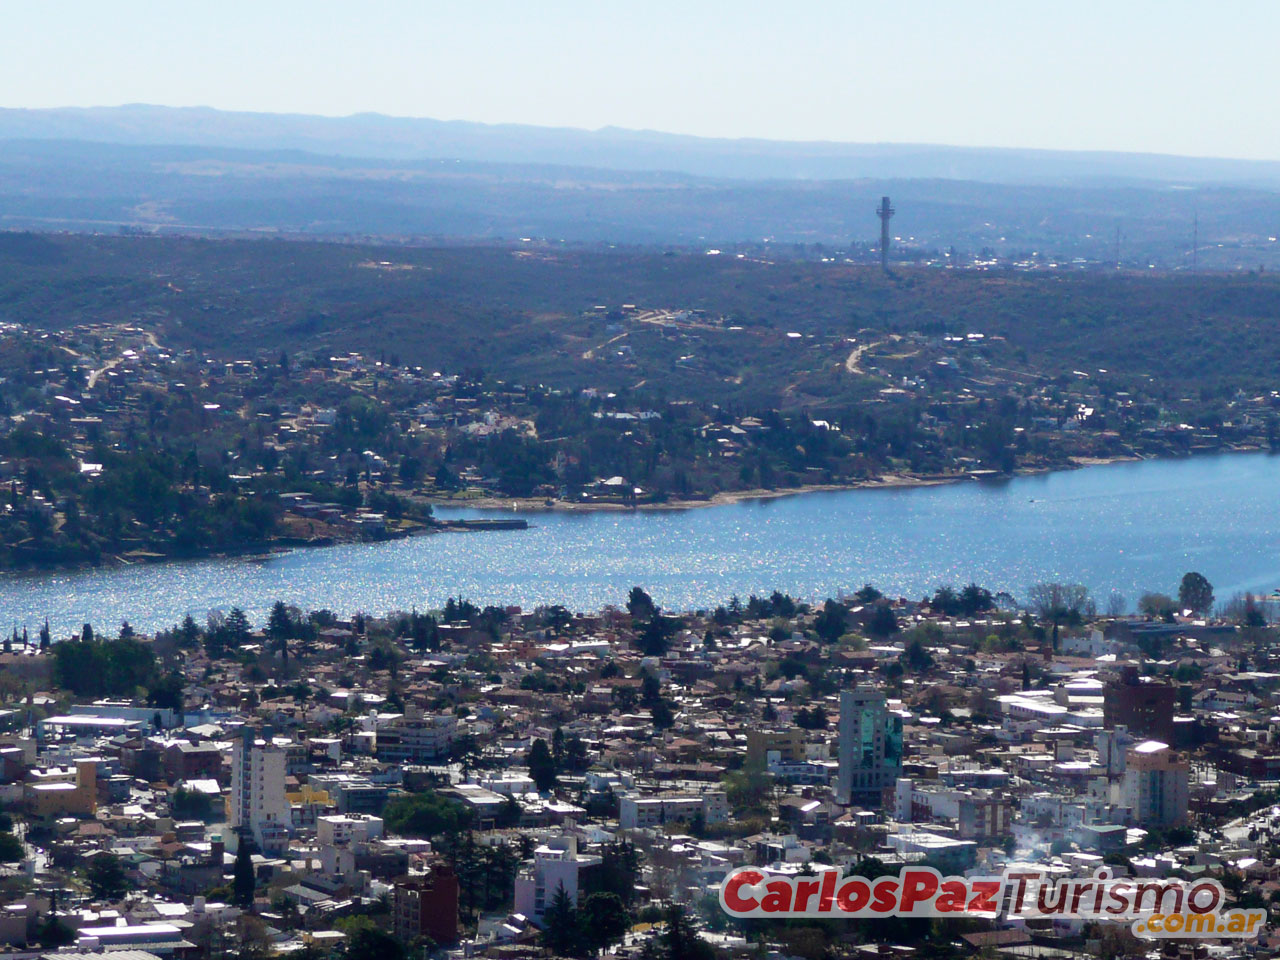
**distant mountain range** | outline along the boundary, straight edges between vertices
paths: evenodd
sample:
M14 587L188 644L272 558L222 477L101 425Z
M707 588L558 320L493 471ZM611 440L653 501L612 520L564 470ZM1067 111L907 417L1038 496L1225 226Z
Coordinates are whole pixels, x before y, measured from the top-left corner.
M394 117L371 113L340 117L219 111L211 108L128 105L117 107L40 109L0 109L0 139L71 140L142 146L177 145L258 150L300 150L326 155L389 160L454 159L498 163L532 163L631 171L662 171L714 178L757 179L901 179L934 178L1011 183L1056 183L1084 180L1172 181L1280 186L1280 163L1146 154L979 148L926 145L716 139L608 127L596 131Z
M535 238L573 242L720 246L764 241L867 248L879 234L873 208L881 195L891 195L898 212L892 224L900 256L917 257L954 247L965 256L1045 254L1055 258L1110 262L1118 251L1127 266L1189 267L1194 219L1199 216L1200 267L1280 266L1274 238L1280 230L1280 163L1131 154L709 139L611 128L593 131L396 118L370 114L333 118L134 105L114 108L0 109L0 229L145 230L480 240Z

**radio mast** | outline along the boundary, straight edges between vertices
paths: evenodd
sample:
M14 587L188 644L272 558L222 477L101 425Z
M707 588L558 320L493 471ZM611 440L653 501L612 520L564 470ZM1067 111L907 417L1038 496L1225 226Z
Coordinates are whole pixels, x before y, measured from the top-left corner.
M882 269L888 271L888 250L890 241L889 222L895 213L888 196L884 196L876 213L881 221L881 233L880 250Z

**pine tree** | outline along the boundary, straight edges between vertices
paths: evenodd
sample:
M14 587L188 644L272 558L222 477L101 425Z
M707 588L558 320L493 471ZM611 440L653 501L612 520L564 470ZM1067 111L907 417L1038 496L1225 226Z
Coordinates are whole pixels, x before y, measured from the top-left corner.
M543 793L550 790L556 785L556 765L546 741L539 737L532 744L527 757L527 762L531 776L534 780L538 790Z
M283 601L278 600L273 604L268 621L268 633L277 640L285 639L291 636L293 632L293 620L287 607Z
M197 645L200 637L201 632L199 626L189 612L185 617L180 626L178 632L181 639L181 643L183 647L193 647Z
M251 843L247 833L242 833L240 839L234 865L233 880L233 896L235 904L245 909L252 908L256 886L256 879L251 857L250 847Z
M239 647L248 640L251 629L250 623L244 612L238 607L233 607L226 619L225 625L231 647Z
M572 955L579 943L579 935L577 911L561 882L544 914L543 945L555 955Z
M630 920L622 899L614 892L598 891L587 896L579 913L581 938L593 951L598 952L622 940L629 926Z
M552 740L551 751L553 760L554 768L557 774L563 772L565 768L565 762L566 746L565 735L562 727L557 726L554 731Z

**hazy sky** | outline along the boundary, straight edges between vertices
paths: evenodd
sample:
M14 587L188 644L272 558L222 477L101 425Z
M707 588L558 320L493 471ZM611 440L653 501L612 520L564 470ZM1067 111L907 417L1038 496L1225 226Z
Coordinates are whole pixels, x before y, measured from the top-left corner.
M112 105L130 102L337 115L370 110L395 115L594 128L610 125L713 136L911 142L1141 151L1280 159L1280 125L1274 119L1274 95L1280 88L1280 3L1270 0L1067 0L1034 0L774 2L487 0L453 3L389 0L213 0L209 2L122 0L0 0L0 107Z

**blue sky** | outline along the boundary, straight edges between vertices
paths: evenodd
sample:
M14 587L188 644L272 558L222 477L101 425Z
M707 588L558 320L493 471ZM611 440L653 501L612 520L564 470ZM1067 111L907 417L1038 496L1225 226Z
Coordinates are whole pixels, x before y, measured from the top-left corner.
M1273 98L1280 85L1280 4L1270 0L1181 0L901 2L607 2L475 0L463 3L308 0L181 2L49 0L0 5L0 107L39 107L140 102L333 115L372 111L396 115L593 128L609 125L714 136L1119 150L1280 159L1280 125L1273 120Z

